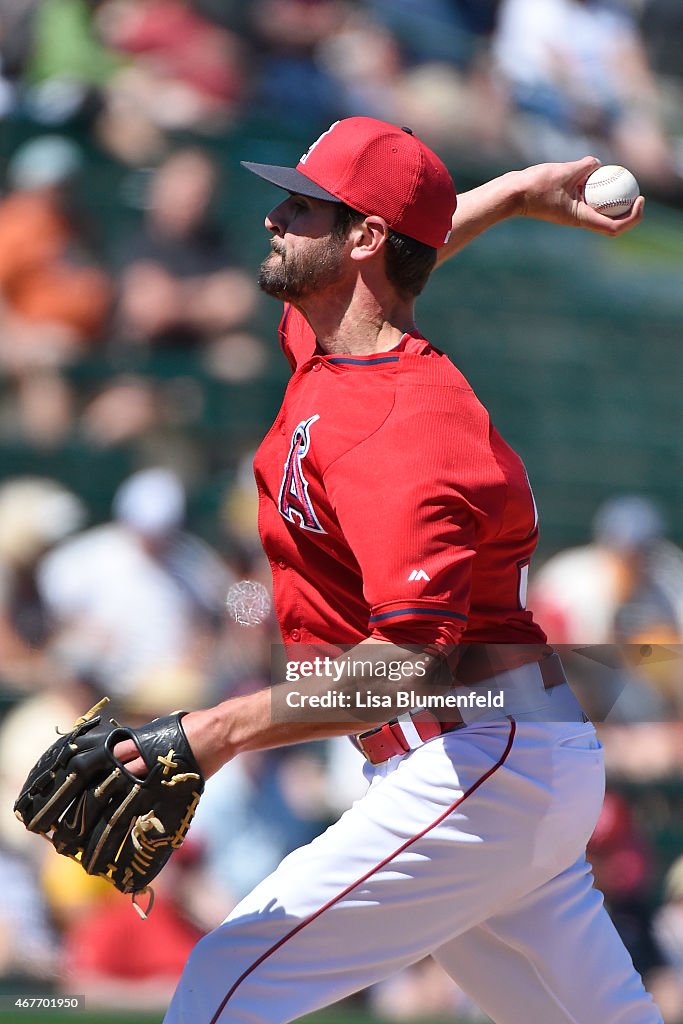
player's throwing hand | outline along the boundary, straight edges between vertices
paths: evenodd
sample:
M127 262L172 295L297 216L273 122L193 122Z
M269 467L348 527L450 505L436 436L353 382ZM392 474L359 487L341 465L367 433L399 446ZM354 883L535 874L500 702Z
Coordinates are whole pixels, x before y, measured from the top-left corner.
M619 236L642 221L645 199L640 195L628 213L618 218L612 218L595 210L586 203L584 197L584 187L587 179L602 163L592 155L577 161L564 163L548 163L536 165L519 172L520 198L520 214L563 225L580 227L610 236Z

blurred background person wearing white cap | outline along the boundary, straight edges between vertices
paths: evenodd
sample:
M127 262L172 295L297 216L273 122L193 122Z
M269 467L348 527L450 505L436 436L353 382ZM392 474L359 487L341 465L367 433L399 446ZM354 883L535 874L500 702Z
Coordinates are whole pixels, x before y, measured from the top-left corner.
M591 544L570 548L551 557L536 573L529 587L538 617L553 644L569 645L564 652L575 683L580 686L581 698L594 721L609 723L599 734L612 766L627 775L635 770L653 777L680 770L681 746L676 724L683 714L683 662L680 645L683 641L683 552L666 537L667 524L659 504L641 494L621 494L600 504L593 519Z
M51 548L83 525L87 512L81 500L55 481L36 477L11 478L0 486L0 684L13 690L32 690L53 674L47 668L45 655L50 633L47 610L39 592L36 577L36 566Z
M160 706L164 706L173 688L180 703L201 700L201 689L208 641L221 625L226 591L232 578L219 556L204 542L181 529L185 514L185 490L179 477L170 470L158 467L135 473L118 488L113 501L113 521L87 531L53 550L40 565L38 576L40 592L59 630L57 644L67 661L75 659L102 690L129 703L142 700L147 711L154 710L154 688Z
M675 643L683 633L683 552L666 538L666 523L658 504L646 496L631 494L612 497L597 508L593 523L593 538L590 544L561 551L552 557L536 572L531 585L534 607L551 643L578 645L620 643Z

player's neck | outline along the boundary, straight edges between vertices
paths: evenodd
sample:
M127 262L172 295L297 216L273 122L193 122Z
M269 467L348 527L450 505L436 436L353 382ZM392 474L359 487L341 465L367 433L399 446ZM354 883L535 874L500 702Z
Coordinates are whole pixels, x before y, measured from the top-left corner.
M393 292L384 296L380 299L369 291L357 290L347 299L337 296L337 301L304 301L299 307L315 333L319 348L329 355L368 355L389 350L397 346L403 335L415 329L413 303L398 299Z

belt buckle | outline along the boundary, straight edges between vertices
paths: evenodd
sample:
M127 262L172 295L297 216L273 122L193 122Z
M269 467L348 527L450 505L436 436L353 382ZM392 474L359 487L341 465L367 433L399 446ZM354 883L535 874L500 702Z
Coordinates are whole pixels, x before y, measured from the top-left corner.
M372 764L370 757L364 746L363 740L377 733L384 728L384 724L364 731L353 736L353 741L368 762Z
M399 741L392 727L400 724L399 719L395 718L389 721L358 734L354 735L354 740L358 748L368 762L374 766L384 763L400 753L407 753L407 747L389 754L380 760L373 760L371 753L365 747L364 741L369 738L377 735L386 731L387 740L398 744Z

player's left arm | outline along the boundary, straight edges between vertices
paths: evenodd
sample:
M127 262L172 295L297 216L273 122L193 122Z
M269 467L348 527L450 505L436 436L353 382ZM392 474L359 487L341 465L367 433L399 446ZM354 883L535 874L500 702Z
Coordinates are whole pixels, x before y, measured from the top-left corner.
M438 251L437 264L451 257L484 231L502 221L515 216L526 216L562 225L578 227L613 237L623 234L641 221L643 216L644 200L640 195L629 213L616 219L605 216L587 205L583 197L584 186L587 178L601 163L591 155L577 161L562 163L547 163L535 165L522 170L509 172L460 195L453 219L453 229L448 243Z
M295 689L292 683L279 683L269 688L230 699L212 707L187 713L183 718L183 730L205 779L214 774L226 763L240 753L269 749L304 742L355 734L385 723L394 714L380 708L359 714L352 699L359 686L359 677L348 670L333 679L329 674L309 675L296 685L304 689L308 699L327 697L333 689L337 694L348 695L348 702L331 712L316 713L288 703L288 696ZM361 661L364 667L370 662L412 663L418 670L409 676L411 690L420 695L443 693L443 659L429 651L368 637L344 655L341 665ZM116 744L113 752L115 757L123 762L131 773L141 777L147 774L147 767L134 742L126 739ZM369 686L374 694L391 694L397 686L384 672L377 679L363 673L363 687Z

